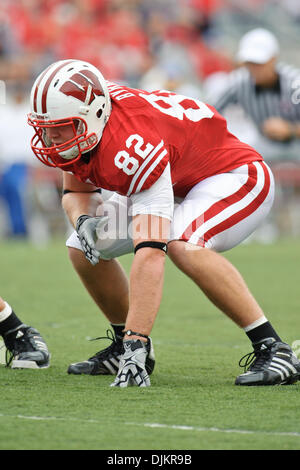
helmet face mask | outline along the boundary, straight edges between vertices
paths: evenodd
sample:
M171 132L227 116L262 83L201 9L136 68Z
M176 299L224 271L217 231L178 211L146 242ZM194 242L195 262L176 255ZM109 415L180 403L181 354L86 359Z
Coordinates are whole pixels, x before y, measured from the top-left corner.
M79 160L84 153L94 148L99 142L111 111L111 103L105 80L99 71L92 65L86 62L75 60L67 60L54 63L38 76L32 88L31 95L31 112L28 116L28 124L34 128L35 132L31 141L32 150L38 159L47 166L63 168Z
M28 116L28 124L34 128L35 132L31 141L31 148L38 159L47 166L63 168L77 161L81 158L82 154L93 148L97 142L97 137L95 133L87 134L87 124L85 120L78 117L74 117L69 119L50 121L52 120L40 120L33 117L31 113ZM68 128L68 138L60 143L54 143L49 135L50 131L57 129L59 132L63 127Z

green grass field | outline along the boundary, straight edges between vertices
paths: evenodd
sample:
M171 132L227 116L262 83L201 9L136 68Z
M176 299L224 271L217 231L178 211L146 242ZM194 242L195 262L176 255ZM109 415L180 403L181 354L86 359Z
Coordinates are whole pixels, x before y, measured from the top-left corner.
M151 377L152 387L145 389L133 388L121 389L109 388L112 377L69 376L66 372L69 363L87 358L110 343L104 340L91 342L86 339L104 335L108 325L81 285L69 262L63 240L57 240L41 250L23 242L1 242L0 294L10 302L23 321L37 328L45 338L52 354L51 367L45 370L12 370L0 365L0 449L100 450L183 449L195 450L300 449L300 382L292 386L243 388L234 386L235 377L243 370L238 367L238 360L252 349L246 334L212 306L195 285L167 261L163 301L152 333L157 361L155 371ZM285 341L292 343L300 339L299 288L300 241L286 241L272 245L243 245L225 254L241 272L272 323ZM120 259L127 271L130 267L131 255Z

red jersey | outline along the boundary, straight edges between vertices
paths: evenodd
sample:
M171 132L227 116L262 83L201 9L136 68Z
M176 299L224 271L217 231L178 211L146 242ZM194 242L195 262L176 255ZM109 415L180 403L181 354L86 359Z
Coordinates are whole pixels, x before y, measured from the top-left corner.
M163 172L168 162L170 162L172 182L175 196L184 197L195 184L210 176L230 171L242 165L255 161L261 161L262 157L250 146L242 142L228 131L226 120L212 107L198 100L166 91L148 92L114 84L109 82L108 87L112 102L112 112L103 132L101 140L97 147L79 161L66 168L82 181L127 196L150 188Z

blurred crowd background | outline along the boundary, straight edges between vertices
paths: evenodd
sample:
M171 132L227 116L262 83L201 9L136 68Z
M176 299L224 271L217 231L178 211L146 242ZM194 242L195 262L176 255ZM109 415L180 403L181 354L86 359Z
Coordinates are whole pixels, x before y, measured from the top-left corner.
M215 87L222 86L230 72L240 65L235 61L238 43L242 35L253 28L261 27L266 28L275 34L280 44L280 58L300 69L299 37L300 25L300 0L47 0L1 0L0 7L0 238L28 238L38 244L45 244L52 237L66 233L68 227L60 206L61 176L60 172L42 166L34 157L30 148L32 129L26 124L26 116L29 110L29 92L35 77L49 64L59 59L74 58L88 61L99 67L105 78L134 87L150 90L161 88L171 90L206 101L206 97L214 93ZM300 236L300 215L298 158L285 153L277 159L277 168L282 169L276 173L278 187L277 198L272 218L256 237L265 243L282 236ZM254 130L252 124L239 108L235 107L227 112L228 125L244 142ZM291 172L284 163L293 164Z

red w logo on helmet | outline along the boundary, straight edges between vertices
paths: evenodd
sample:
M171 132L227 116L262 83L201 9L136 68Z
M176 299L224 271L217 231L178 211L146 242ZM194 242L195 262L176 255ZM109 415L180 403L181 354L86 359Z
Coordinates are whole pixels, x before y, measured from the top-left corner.
M70 79L63 84L60 89L61 92L69 96L72 96L77 99L88 105L89 105L95 100L95 96L99 96L104 94L100 83L98 77L94 73L89 70L84 69L75 74L70 77Z

